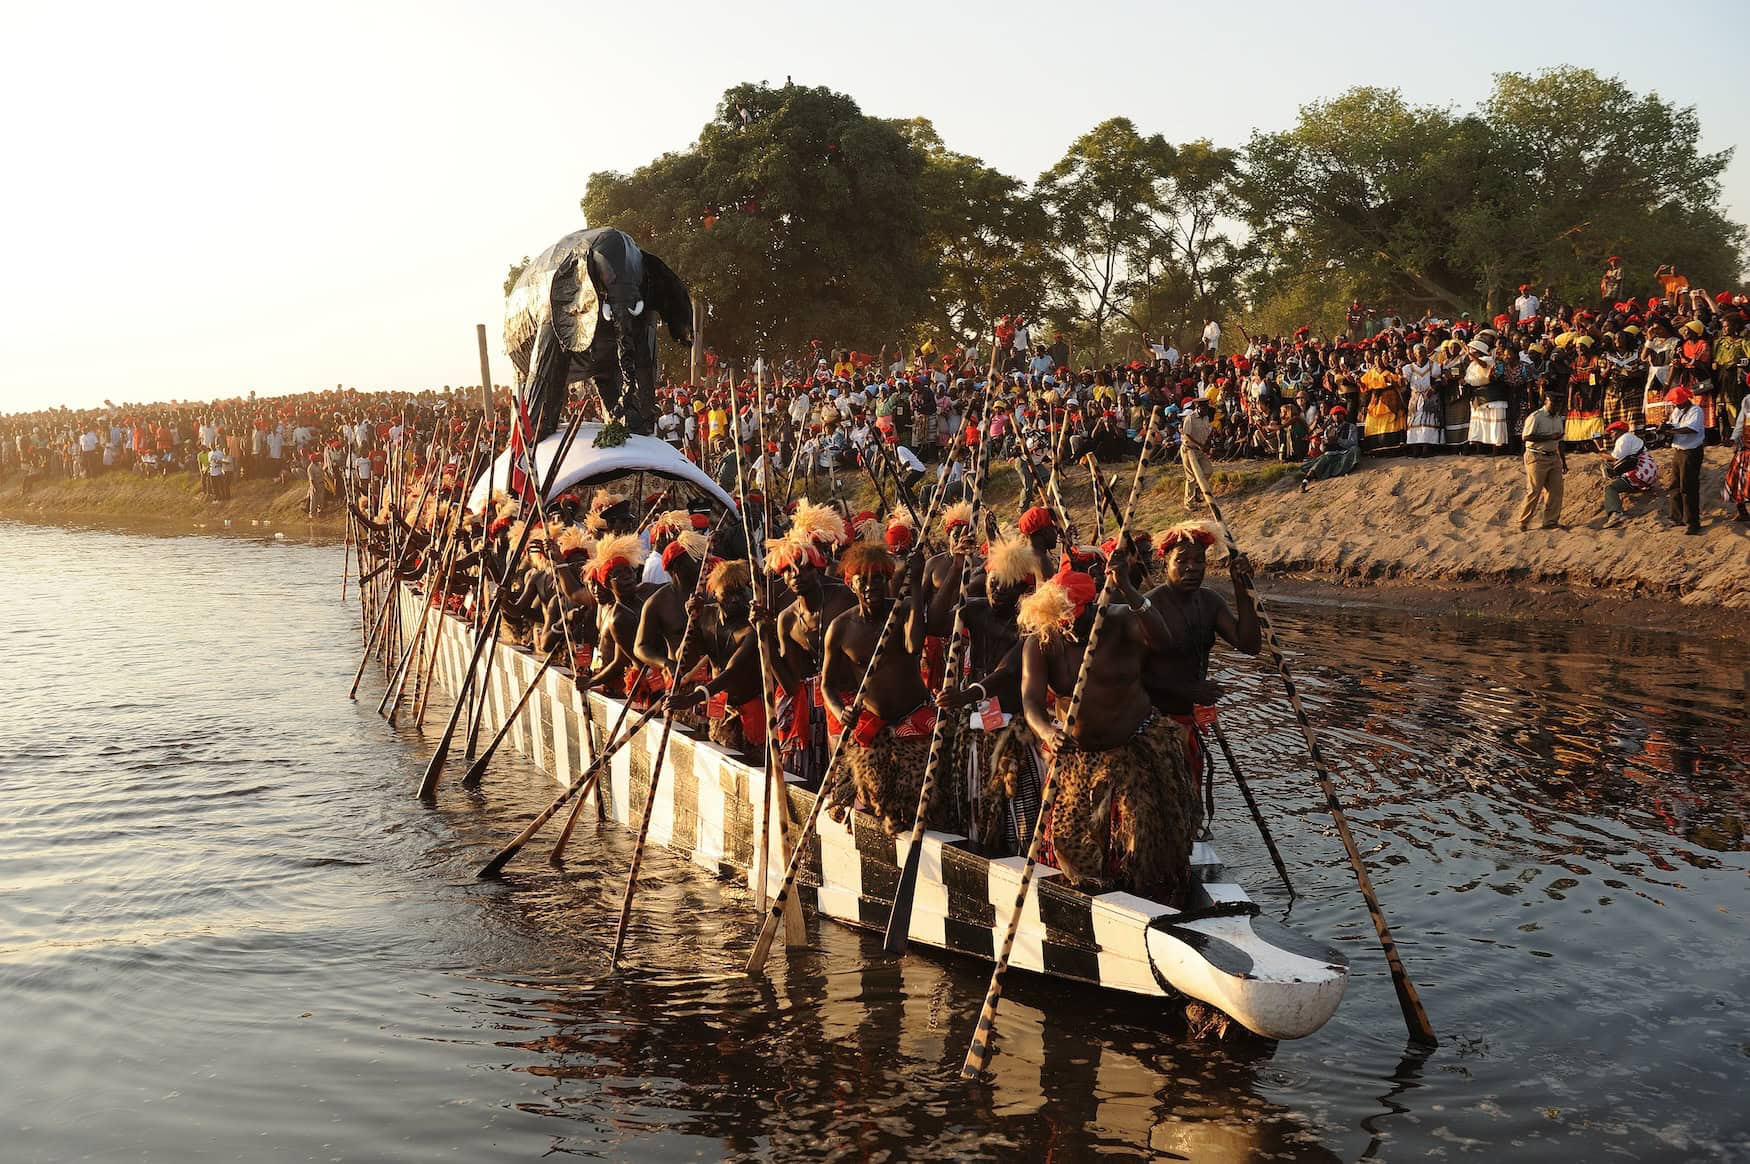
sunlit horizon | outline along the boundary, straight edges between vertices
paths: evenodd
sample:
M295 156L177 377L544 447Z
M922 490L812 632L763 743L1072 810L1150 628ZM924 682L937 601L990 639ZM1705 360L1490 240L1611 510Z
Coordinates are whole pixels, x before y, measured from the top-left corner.
M669 6L659 24L561 5L341 4L320 0L292 11L221 5L35 7L12 16L14 58L0 85L14 115L0 132L13 171L1 292L0 414L50 407L296 393L335 386L416 391L478 382L474 324L497 336L506 267L585 224L578 204L591 171L631 169L693 142L725 88L742 81L823 85L849 94L872 115L930 118L950 147L1030 182L1097 121L1120 114L1171 140L1242 146L1252 130L1289 127L1301 106L1359 84L1400 88L1411 102L1474 107L1500 71L1583 65L1698 111L1706 151L1741 147L1741 84L1730 36L1699 36L1675 59L1635 52L1646 9L1622 3L1515 12L1511 36L1454 21L1450 6L1394 9L1389 22L1347 6L1264 3L1243 10L1129 3L1088 10L1072 25L1061 8L1027 1L992 12L904 2L865 12L776 3L738 14L692 2ZM1739 152L1726 172L1724 204L1737 220L1750 210L1750 164ZM1741 11L1715 2L1685 14L1690 28L1730 28ZM495 345L494 380L510 382L510 363Z

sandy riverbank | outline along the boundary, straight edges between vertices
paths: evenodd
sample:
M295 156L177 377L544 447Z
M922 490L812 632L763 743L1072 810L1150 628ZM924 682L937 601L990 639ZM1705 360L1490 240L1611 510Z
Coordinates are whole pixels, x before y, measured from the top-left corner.
M216 503L202 496L195 474L183 472L160 478L117 472L86 480L39 480L25 494L16 475L0 479L0 516L40 522L134 523L147 521L160 528L191 532L257 530L268 533L283 532L289 537L342 537L345 530L337 508L314 520L305 514L306 484L278 485L271 481L245 481L234 484L231 500Z
M1248 461L1219 467L1213 484L1236 536L1263 572L1305 594L1330 596L1361 585L1397 590L1396 599L1490 614L1633 616L1640 622L1661 622L1661 611L1713 611L1709 625L1732 626L1732 611L1750 609L1750 525L1733 524L1718 495L1730 450L1709 449L1703 478L1704 534L1691 538L1664 520L1665 493L1636 500L1626 526L1602 531L1602 484L1593 455L1570 456L1562 530L1519 532L1514 520L1525 489L1519 459L1446 456L1416 462L1399 457L1365 459L1356 473L1297 492L1295 467ZM0 481L0 516L40 521L135 524L143 520L190 532L283 532L289 537L340 538L343 524L333 512L313 521L302 513L305 487L243 481L227 503L206 501L189 473L156 480L115 473L95 480L42 483L21 497L16 476ZM1185 519L1182 478L1176 462L1152 475L1138 506L1137 525L1151 530ZM1064 500L1084 541L1093 541L1093 511L1086 472L1066 474ZM1002 465L993 472L986 497L996 512L1010 518L1019 504L1014 469ZM876 508L866 479L840 479L854 508ZM1120 498L1127 492L1131 465L1110 464Z

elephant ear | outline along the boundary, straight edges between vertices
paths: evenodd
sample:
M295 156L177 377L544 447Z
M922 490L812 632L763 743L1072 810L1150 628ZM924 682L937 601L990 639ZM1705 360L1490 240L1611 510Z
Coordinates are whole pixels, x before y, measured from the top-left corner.
M692 302L686 286L675 272L658 256L644 251L646 309L653 308L659 312L667 324L672 338L679 343L690 343L692 339Z

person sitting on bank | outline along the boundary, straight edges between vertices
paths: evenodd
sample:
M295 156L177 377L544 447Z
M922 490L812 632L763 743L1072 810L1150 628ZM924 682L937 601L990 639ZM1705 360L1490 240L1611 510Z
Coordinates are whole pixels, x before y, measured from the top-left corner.
M1656 463L1645 443L1626 421L1615 421L1606 428L1606 437L1614 441L1609 449L1600 451L1605 458L1604 508L1606 515L1602 528L1612 528L1624 524L1625 512L1622 498L1625 493L1636 493L1648 491L1657 483L1658 475Z
M1303 463L1300 487L1302 493L1307 492L1312 481L1341 476L1353 470L1359 459L1360 435L1358 428L1349 420L1348 409L1340 404L1330 409L1330 420L1324 432L1322 453Z

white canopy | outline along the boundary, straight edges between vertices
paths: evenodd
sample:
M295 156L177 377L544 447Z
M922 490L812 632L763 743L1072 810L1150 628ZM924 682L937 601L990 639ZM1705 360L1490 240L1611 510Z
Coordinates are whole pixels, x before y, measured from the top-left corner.
M667 443L651 436L631 435L623 446L597 449L592 443L602 426L596 423L583 423L547 493L548 501L581 482L605 482L641 472L662 478L689 483L734 513L738 513L733 498L716 484L700 468ZM492 490L509 491L510 455L508 450L498 456L491 471L476 483L468 500L469 510L480 511ZM546 436L534 451L534 477L543 480L562 440L563 429Z

